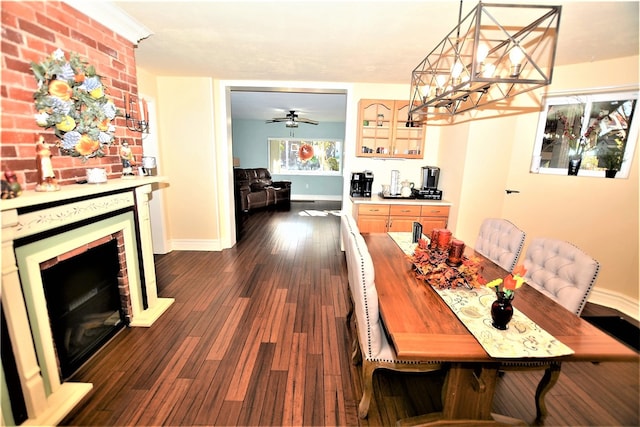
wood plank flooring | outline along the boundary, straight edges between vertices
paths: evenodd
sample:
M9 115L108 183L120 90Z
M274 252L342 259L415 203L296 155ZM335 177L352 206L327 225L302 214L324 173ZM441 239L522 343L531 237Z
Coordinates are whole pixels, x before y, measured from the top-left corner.
M72 381L92 382L95 386L89 397L63 421L62 425L138 425L142 426L241 425L393 425L399 419L439 409L438 383L431 376L380 372L374 376L374 395L368 420L358 420L357 410L361 389L358 368L350 363L350 332L345 323L348 302L345 261L339 245L339 217L324 211L340 209L339 202L293 202L289 212L267 210L251 214L245 222L242 240L233 248L219 252L176 251L156 258L159 294L177 300L151 328L132 328L123 330L72 377ZM639 424L638 363L567 363L555 388L546 397L549 414L545 425L635 426ZM500 379L493 411L533 422L535 416L534 391L541 372L508 372Z

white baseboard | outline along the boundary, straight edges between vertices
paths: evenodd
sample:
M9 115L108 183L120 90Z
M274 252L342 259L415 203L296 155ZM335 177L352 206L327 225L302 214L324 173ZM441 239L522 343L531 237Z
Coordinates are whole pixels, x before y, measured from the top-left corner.
M220 241L216 239L216 240L186 239L180 239L176 240L171 240L171 249L181 251L220 251L222 250Z
M639 304L638 300L634 300L625 295L610 290L594 288L589 297L588 301L592 303L608 307L613 308L637 320L640 319L639 308Z
M342 201L342 195L306 195L298 194L300 195L292 194L290 199L293 201Z

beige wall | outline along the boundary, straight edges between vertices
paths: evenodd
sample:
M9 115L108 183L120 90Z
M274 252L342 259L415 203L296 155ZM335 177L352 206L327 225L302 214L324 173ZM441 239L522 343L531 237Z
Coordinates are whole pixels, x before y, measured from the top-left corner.
M516 116L471 122L465 168L460 174L463 188L460 199L455 201L461 206L455 227L459 236L466 241L474 242L481 219L493 215L508 218L527 232L527 243L534 237L552 237L572 242L598 260L602 267L591 300L634 310L637 318L639 276L638 253L638 152L636 148L629 179L613 179L533 174L529 172L539 112ZM552 84L548 89L550 93L571 90L582 90L602 87L638 84L638 57L556 68ZM505 188L520 190L519 194L505 195ZM448 142L441 139L442 146Z
M166 198L170 238L174 249L190 249L218 250L218 212L215 198L219 190L216 182L214 126L213 82L211 78L197 77L158 77L156 81L160 146L160 158L163 174L169 178L170 186L165 190Z

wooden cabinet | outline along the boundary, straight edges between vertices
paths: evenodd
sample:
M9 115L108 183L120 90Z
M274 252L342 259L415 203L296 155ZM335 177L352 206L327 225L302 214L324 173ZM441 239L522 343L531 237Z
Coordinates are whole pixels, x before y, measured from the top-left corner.
M447 228L448 224L448 219L450 208L447 206L435 206L422 206L421 215L421 219L420 221L423 227L423 234L430 236L432 230L439 228Z
M416 159L423 158L424 136L424 128L420 126L414 127L415 122L408 122L409 116L409 101L389 100L377 100L363 99L359 102L357 150L356 156L365 157L410 158Z
M391 205L388 223L388 231L411 231L413 228L413 222L420 222L421 206L417 205Z
M357 221L358 227L361 232L388 232L389 205L379 204L367 204L365 205L355 205L354 208L356 211L354 215Z
M434 228L446 228L448 224L449 206L410 204L354 204L354 215L360 232L365 233L408 231L412 231L413 226L413 222L420 222L423 227L423 233L428 236Z

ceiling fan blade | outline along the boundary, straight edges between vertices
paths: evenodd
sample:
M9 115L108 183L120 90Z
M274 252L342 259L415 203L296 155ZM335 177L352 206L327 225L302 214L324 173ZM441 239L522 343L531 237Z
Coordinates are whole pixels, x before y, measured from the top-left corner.
M314 125L318 125L319 122L314 120L303 118L299 118L296 120L302 123L310 124Z

